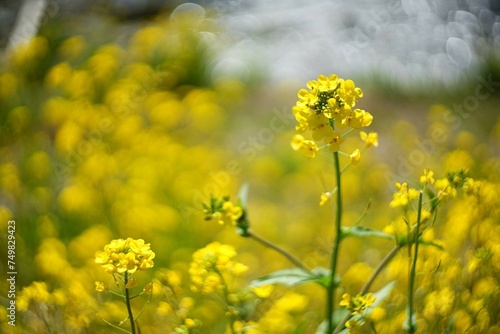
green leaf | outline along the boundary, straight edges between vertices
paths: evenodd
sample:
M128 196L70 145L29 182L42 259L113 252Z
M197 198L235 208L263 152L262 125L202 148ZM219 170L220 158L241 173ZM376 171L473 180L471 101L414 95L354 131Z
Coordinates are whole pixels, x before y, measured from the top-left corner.
M245 209L247 208L248 200L249 189L249 185L248 183L244 183L240 188L237 198L239 202L238 204L243 208Z
M374 293L373 294L373 295L376 299L374 303L369 307L367 309L365 312L366 315L368 315L372 312L374 308L380 305L390 294L396 283L396 281L392 281L386 285L378 291Z
M327 268L323 267L317 267L313 269L312 269L311 273L316 277L312 282L314 282L326 288L330 285L331 277L331 270ZM335 286L338 286L340 283L340 277L336 275L335 278Z
M256 287L271 284L280 284L286 286L295 286L309 282L317 279L317 277L310 273L300 268L293 268L291 269L286 269L277 271L265 276L256 279L250 282L250 286Z
M441 245L432 241L422 240L420 237L419 242L420 245L432 246L442 250L446 249ZM398 237L398 244L404 246L408 245L409 244L413 244L413 240L412 242L408 242L408 238L405 236L400 236L402 237Z
M328 324L328 321L325 319L318 327L316 330L315 334L324 334L326 332Z
M425 192L428 197L430 201L431 207L430 211L431 213L434 212L439 205L440 204L440 200L433 191L426 187L425 190Z
M441 250L444 250L444 246L443 246L432 241L428 241L422 240L420 238L419 243L422 245L426 245L435 247Z
M344 308L339 308L339 309L335 311L334 315L333 324L333 328L336 328L340 322L346 315L349 312ZM328 320L326 319L321 323L316 330L315 334L324 334L327 330L328 324ZM339 333L347 333L347 328L346 331L342 331Z
M412 333L416 331L417 327L417 317L415 312L413 311L411 315L409 314L409 308L407 307L405 320L404 321L402 328L406 331L411 331Z
M366 227L358 226L354 226L350 227L342 227L342 236L345 237L353 236L356 237L374 237L392 240L394 239L394 236L378 230L371 229Z
M318 267L309 272L300 268L295 268L280 270L254 280L249 285L256 287L271 284L279 284L290 287L308 283L315 283L328 288L330 281L330 270L322 267ZM336 285L340 284L340 279L336 276Z

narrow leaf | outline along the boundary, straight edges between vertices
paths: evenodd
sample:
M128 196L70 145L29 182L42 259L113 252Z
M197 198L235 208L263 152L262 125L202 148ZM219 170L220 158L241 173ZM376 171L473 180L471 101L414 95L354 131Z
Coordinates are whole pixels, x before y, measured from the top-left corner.
M444 246L439 244L432 241L428 241L422 240L420 238L419 242L420 244L425 245L432 246L437 248L441 250L444 250Z
M246 209L247 208L248 200L249 189L249 185L248 183L244 183L240 188L237 198L241 207Z
M366 227L358 226L353 226L351 227L342 227L342 233L343 237L347 237L351 236L358 237L374 237L392 240L394 239L394 236L378 230L371 229Z
M312 273L316 278L312 281L324 287L328 287L330 285L331 277L331 270L327 268L323 267L317 267L311 270ZM336 274L335 279L335 284L337 287L340 283L340 278Z
M265 276L256 279L250 282L250 286L256 287L271 284L280 284L286 286L295 286L309 282L317 280L317 277L310 273L300 268L293 268L291 269L286 269L277 271Z

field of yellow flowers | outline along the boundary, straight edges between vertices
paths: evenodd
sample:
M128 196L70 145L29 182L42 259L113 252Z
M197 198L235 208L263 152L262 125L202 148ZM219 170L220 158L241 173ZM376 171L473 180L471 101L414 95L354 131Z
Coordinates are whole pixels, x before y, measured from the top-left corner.
M0 234L1 238L0 327L2 333L261 333L287 334L300 333L500 333L500 143L499 82L486 72L459 98L392 97L334 76L322 76L307 83L269 87L228 77L211 78L212 37L221 32L213 21L185 17L156 20L134 30L124 43L98 42L90 37L47 25L37 37L9 53L0 73Z

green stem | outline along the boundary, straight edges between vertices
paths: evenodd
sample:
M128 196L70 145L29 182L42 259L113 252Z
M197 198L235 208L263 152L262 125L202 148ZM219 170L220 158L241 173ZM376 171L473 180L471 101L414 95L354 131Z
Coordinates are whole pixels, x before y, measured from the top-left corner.
M130 300L130 292L128 288L126 287L128 282L128 274L126 271L124 275L125 295L125 300L127 308L129 318L130 322L131 329L131 333L134 334L136 333L136 331L133 314L132 311Z
M227 312L229 313L230 323L230 329L232 334L236 334L234 327L234 324L236 320L232 307L233 307L231 302L229 298L229 293L228 286L221 272L215 267L214 266L214 271L218 274L221 280L223 288L223 293L227 307Z
M360 290L359 294L363 295L367 293L375 279L382 271L387 265L403 246L404 245L396 245L384 258L379 264L378 266L364 285ZM351 316L350 312L344 316L344 317L339 323L335 330L332 334L337 334L343 329L345 324Z
M327 334L333 333L333 326L335 299L336 284L335 275L337 267L338 257L342 236L341 232L342 214L342 199L341 176L339 157L338 152L333 152L337 188L336 199L337 204L335 222L335 239L330 264L331 267L330 280L327 290L327 312L326 316L328 320Z
M304 263L292 254L280 247L257 234L251 230L249 229L247 232L249 237L251 237L263 245L272 249L276 251L284 256L291 262L298 267L308 272L311 272L311 269Z
M413 239L414 247L414 252L410 271L410 275L408 297L408 333L412 334L416 332L416 324L413 320L414 306L414 292L416 272L416 268L418 256L419 241L421 217L422 205L423 193L424 192L420 191L419 196L418 208L417 213L417 220L415 229L414 234L414 241Z

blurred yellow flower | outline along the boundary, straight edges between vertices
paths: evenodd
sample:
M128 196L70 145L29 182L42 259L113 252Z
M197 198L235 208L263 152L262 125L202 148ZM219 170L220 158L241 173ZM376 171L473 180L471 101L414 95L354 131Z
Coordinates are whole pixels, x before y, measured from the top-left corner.
M305 157L310 158L314 158L318 149L317 144L310 140L305 140L303 136L297 134L292 138L291 145L293 149L293 150L298 151Z
M328 202L331 198L332 197L332 193L330 192L323 192L320 197L320 206L322 206Z
M378 134L375 132L371 132L367 134L366 132L362 131L360 131L360 137L365 143L365 147L368 147L366 148L373 146L378 147L379 143L378 142Z
M105 284L105 283L100 281L96 281L95 283L95 287L96 291L101 292L107 291L108 289L108 288Z
M430 170L426 169L424 169L423 174L420 178L420 182L424 184L434 184L435 180L433 176L434 174L434 172Z
M218 242L212 242L205 247L196 251L192 256L192 261L189 268L189 272L191 279L191 289L206 294L222 291L225 281L222 275L238 276L247 271L248 267L238 262L232 260L237 254L233 246L221 244Z
M205 216L205 220L213 220L217 221L221 225L232 227L236 227L238 220L243 216L243 209L241 206L237 205L230 201L229 196L224 196L220 198L211 195L209 203L203 203L204 212Z
M372 294L373 293L368 293L363 295L359 294L353 297L349 293L345 293L342 295L342 299L338 305L346 307L350 311L352 315L359 314L363 314L366 308L370 307L374 303L376 299Z
M251 288L253 292L254 292L256 296L262 299L268 298L274 289L274 286L272 285L264 285L257 287L253 287Z
M407 206L410 202L410 201L419 197L419 193L416 189L412 188L410 188L409 189L407 181L402 183L396 183L395 188L396 186L397 192L393 194L393 198L391 202L390 203L390 207L398 207L402 206L403 207Z
M351 163L354 165L358 164L360 161L361 157L361 153L359 149L357 149L350 155Z

